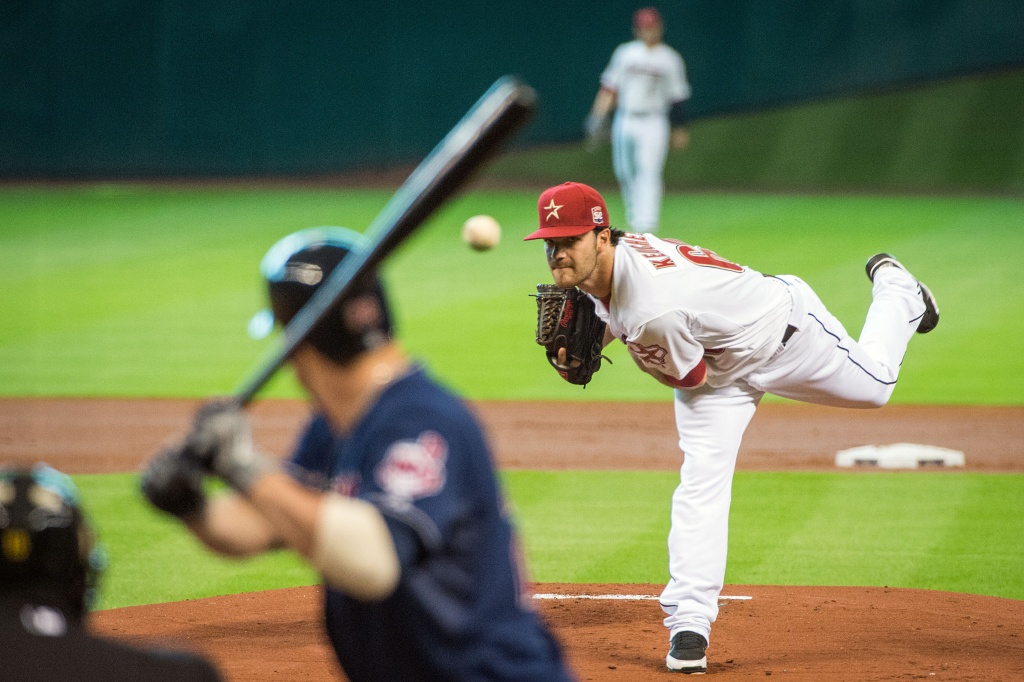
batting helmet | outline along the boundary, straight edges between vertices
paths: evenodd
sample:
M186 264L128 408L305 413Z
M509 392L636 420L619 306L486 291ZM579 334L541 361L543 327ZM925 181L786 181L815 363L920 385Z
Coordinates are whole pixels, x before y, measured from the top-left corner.
M0 590L20 590L32 593L42 591L64 601L72 616L80 617L92 604L99 576L106 563L102 549L96 544L95 536L79 504L77 489L69 477L46 465L40 464L30 469L0 468Z
M348 253L362 245L365 237L353 231L337 227L318 227L300 231L284 237L269 249L261 263L261 272L267 283L271 309L258 314L250 324L250 333L255 337L266 336L275 321L282 326L287 325ZM389 341L392 333L392 319L383 287L375 273L369 272L355 282L344 298L337 302L309 334L307 341L320 352L339 364L346 364L358 355Z

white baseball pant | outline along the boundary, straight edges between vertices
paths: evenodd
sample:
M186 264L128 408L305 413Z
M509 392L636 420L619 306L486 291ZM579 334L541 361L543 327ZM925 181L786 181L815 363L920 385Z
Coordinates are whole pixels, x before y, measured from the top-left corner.
M780 276L789 286L794 299L792 323L799 330L765 365L727 387L675 391L675 410L680 448L684 454L679 484L672 497L671 527L668 539L670 580L659 597L670 637L683 630L695 631L710 639L710 629L718 614L718 599L725 577L732 478L742 435L765 392L816 404L858 408L882 407L891 396L906 348L925 309L915 278L897 267L884 267L875 274L873 297L859 341L854 341L809 286L797 277Z
M612 135L613 168L621 189L629 230L636 232L656 232L659 226L661 205L664 188L663 173L669 146L670 125L666 116L659 114L638 115L621 112L616 114L613 122Z

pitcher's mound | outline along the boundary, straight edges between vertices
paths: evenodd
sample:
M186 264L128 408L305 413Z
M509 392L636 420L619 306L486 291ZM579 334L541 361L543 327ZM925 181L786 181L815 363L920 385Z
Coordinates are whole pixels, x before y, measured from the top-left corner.
M907 680L1008 681L1024 679L1024 601L935 591L886 588L749 586L729 585L722 595L752 599L723 599L708 652L709 673L722 680L777 679L816 682L822 680ZM306 682L342 679L322 632L319 587L307 587L105 611L93 615L93 623L100 632L134 643L174 643L207 653L230 682L272 680ZM637 595L642 599L537 599L538 608L563 644L580 681L629 681L661 678L680 679L663 669L668 637L660 622L663 615L656 599L660 585L571 585L535 584L534 592L573 595Z

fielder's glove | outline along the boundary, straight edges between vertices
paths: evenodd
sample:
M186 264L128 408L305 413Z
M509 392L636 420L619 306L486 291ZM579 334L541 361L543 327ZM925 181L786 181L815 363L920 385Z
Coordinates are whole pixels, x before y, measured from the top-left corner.
M565 380L573 384L585 386L601 367L602 353L606 324L597 316L593 301L578 289L562 289L554 285L539 284L537 293L538 317L536 336L537 343L545 347L547 360ZM564 349L564 363L559 363L559 351Z
M151 459L142 475L140 485L142 493L153 506L162 511L182 519L200 513L206 505L206 498L202 487L203 473L196 462L190 459L183 444L166 448Z
M192 430L186 439L184 447L189 457L205 470L216 475L238 492L246 493L262 474L274 468L274 464L257 450L253 443L250 422L244 410L234 402L210 402L201 408L195 418Z

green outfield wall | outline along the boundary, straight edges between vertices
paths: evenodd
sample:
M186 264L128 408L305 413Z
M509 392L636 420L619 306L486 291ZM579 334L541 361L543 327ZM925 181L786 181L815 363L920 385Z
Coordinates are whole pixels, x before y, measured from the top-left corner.
M309 0L300 4L257 0L3 0L0 13L0 178L252 175L326 173L419 160L497 76L516 73L538 89L543 107L519 144L576 140L602 69L615 45L628 39L633 2L568 0L555 4L533 0L516 3ZM694 0L662 4L670 42L684 52L695 94L690 109L699 118L1024 64L1024 4L1016 0L804 0L788 2Z

